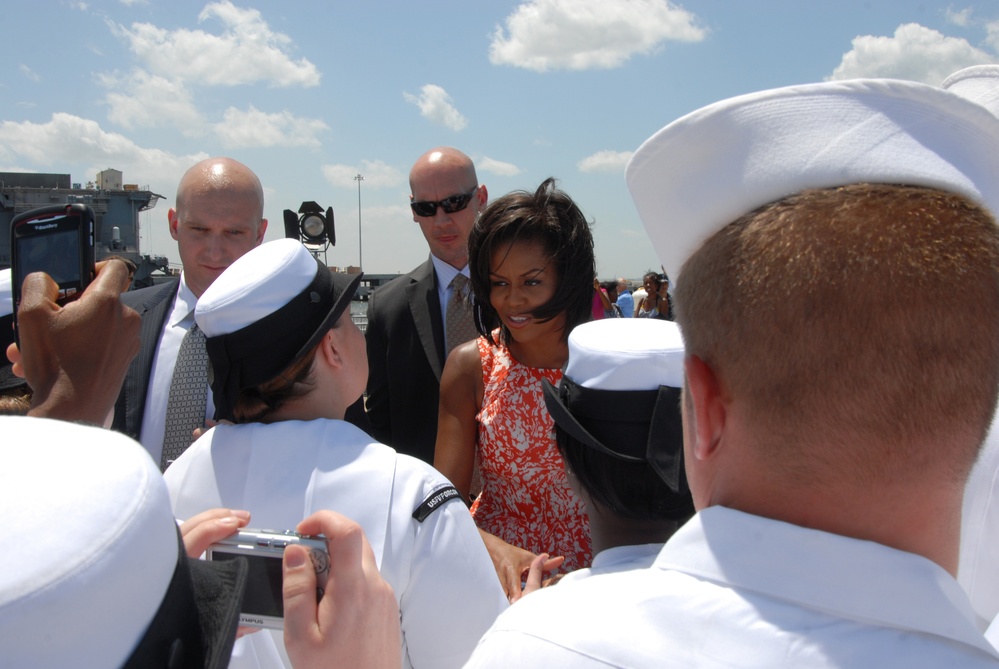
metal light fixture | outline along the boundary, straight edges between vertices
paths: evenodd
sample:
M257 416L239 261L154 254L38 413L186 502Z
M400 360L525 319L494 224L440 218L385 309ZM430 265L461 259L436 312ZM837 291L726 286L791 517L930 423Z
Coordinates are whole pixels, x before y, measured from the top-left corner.
M326 209L324 214L323 210L315 201L306 201L301 204L297 215L291 210L284 210L284 220L286 237L299 240L308 245L323 247L323 250L330 245L335 245L334 215L331 207Z

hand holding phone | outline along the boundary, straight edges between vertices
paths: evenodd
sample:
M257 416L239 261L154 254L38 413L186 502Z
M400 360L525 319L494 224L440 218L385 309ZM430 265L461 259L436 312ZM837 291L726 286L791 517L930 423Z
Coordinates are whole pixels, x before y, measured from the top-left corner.
M20 303L23 283L29 274L40 271L49 275L58 287L59 295L57 302L63 304L82 293L93 278L95 270L94 235L94 213L89 206L82 204L66 204L38 208L16 215L11 222L12 284L15 337L20 342L17 312Z
M11 345L15 356L7 355L15 364L14 373L24 376L33 392L30 415L101 424L114 405L129 365L139 349L140 316L120 302L120 295L129 284L129 267L123 260L111 260L96 265L96 277L79 298L61 307L57 302L61 292L55 281L45 273L31 273L24 280L18 314L22 335L21 346Z

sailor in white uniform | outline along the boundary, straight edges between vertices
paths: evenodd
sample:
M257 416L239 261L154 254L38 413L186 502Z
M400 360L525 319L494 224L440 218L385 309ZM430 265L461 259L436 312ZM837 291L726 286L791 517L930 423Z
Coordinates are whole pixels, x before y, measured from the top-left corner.
M332 274L298 242L286 239L261 245L232 264L200 298L194 317L207 338L217 419L238 423L214 427L187 450L165 473L175 514L182 519L213 507L248 509L253 528L289 530L316 510L333 509L359 522L369 539L381 573L394 590L400 609L404 667L460 667L496 616L508 606L484 544L456 490L432 466L394 451L343 420L344 411L363 393L367 372L364 337L350 319L348 307L361 275ZM237 641L232 667L289 665L280 632L256 632Z
M679 401L683 380L684 345L678 325L673 322L654 319L604 319L579 325L568 337L569 358L559 387L544 383L545 404L555 423L556 441L573 486L586 506L594 552L593 566L568 573L547 598L552 601L568 588L568 584L594 575L650 567L665 542L695 511L683 468L683 436Z

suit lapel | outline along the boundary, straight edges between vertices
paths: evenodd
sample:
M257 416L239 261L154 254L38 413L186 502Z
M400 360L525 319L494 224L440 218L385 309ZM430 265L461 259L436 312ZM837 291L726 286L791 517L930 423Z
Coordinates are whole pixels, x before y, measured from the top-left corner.
M441 377L444 361L444 335L440 303L437 292L436 277L432 262L429 261L412 274L414 280L407 288L407 300L419 338L428 361L438 381Z
M124 400L124 421L123 430L138 439L141 427L153 360L163 331L163 324L173 304L173 298L179 289L179 281L153 294L144 302L133 306L141 317L140 334L140 350L130 366L125 381L122 396Z

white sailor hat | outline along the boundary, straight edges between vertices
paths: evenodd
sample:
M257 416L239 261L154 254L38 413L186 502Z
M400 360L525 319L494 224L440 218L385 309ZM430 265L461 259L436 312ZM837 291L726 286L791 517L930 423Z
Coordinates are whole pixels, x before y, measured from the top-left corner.
M11 315L13 311L12 288L12 270L9 268L0 270L0 316L4 316Z
M9 390L26 386L26 380L13 375L12 366L6 356L6 350L10 344L14 342L12 290L11 269L2 269L0 273L0 391Z
M942 88L946 89L985 107L991 111L994 115L999 116L999 64L988 64L968 67L958 71L947 77L942 84Z
M246 576L246 565L187 558L160 471L143 448L123 434L79 424L37 418L5 416L0 418L4 443L0 450L0 508L4 509L4 531L10 546L0 553L0 646L5 667L110 667L227 666L235 635Z
M238 259L219 276L199 299L195 311L195 320L206 337L206 347L211 364L211 380L217 420L232 420L232 410L241 390L253 387L272 379L311 350L347 309L363 275L334 273L312 256L300 241L286 238L260 245Z
M999 120L979 105L937 87L906 81L857 79L768 90L718 102L680 118L653 135L635 152L626 169L626 180L637 209L667 274L677 280L683 263L716 231L759 207L809 188L828 188L862 182L924 186L964 195L995 213L999 212Z
M581 324L572 330L568 338L569 358L558 388L544 380L543 387L546 406L556 424L583 445L621 460L648 463L674 492L687 492L682 453L682 429L679 408L679 399L684 377L684 347L680 330L675 323L658 319L602 319Z

